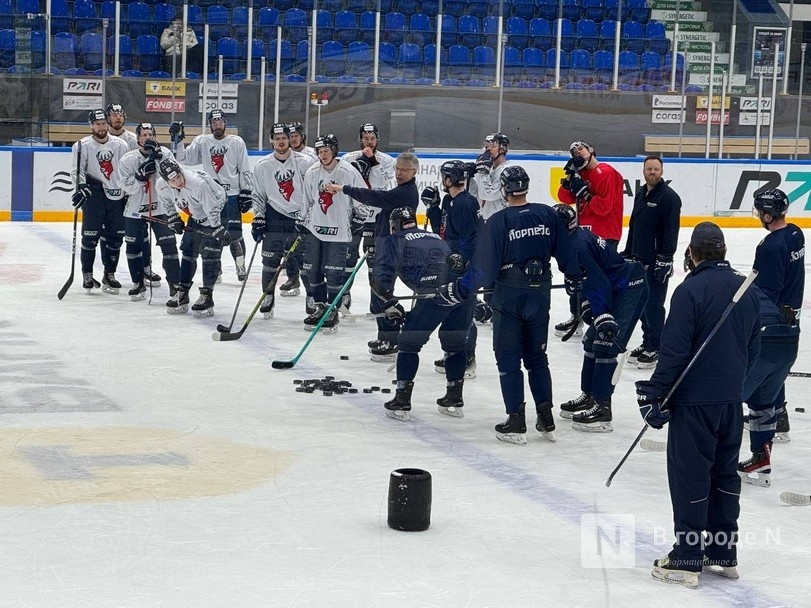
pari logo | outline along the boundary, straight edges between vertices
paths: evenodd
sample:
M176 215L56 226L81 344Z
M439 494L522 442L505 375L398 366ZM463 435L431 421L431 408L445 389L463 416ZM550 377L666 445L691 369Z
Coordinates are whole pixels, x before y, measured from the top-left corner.
M786 171L785 178L777 171L742 171L729 208L735 210L751 208L753 197L767 190L779 188L785 192L791 204L796 204L791 210L796 211L801 204L804 211L811 211L811 172L807 171Z

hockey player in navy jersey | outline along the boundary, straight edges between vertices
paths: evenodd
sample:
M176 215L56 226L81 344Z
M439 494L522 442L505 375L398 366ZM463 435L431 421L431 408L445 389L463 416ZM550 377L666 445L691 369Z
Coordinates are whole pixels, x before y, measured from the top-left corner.
M754 268L758 273L755 283L775 305L780 314L780 326L768 326L762 335L763 347L762 359L769 358L748 377L743 397L749 408L748 422L752 457L739 464L739 471L744 481L758 485L770 485L772 442L788 442L789 422L786 406L784 381L796 356L800 330L799 315L803 303L805 271L804 264L804 234L800 228L785 220L789 202L785 193L777 188L756 194L754 200L754 212L769 233L756 248ZM774 382L778 384L777 392L771 395Z
M568 230L585 278L581 292L581 317L589 327L583 340L584 356L581 374L581 396L561 405L560 417L573 420L573 429L589 432L612 432L612 406L611 399L614 389L612 378L617 365L619 353L624 352L634 328L644 308L649 292L642 264L626 261L600 237L587 229L578 227L575 207L558 203L554 208Z
M530 388L537 413L536 428L547 439L554 441L555 426L552 411L552 385L546 352L551 294L550 258L555 257L560 268L576 289L582 278L576 252L563 225L552 208L546 205L528 203L529 176L521 166L511 166L504 169L500 177L503 194L510 206L494 214L486 223L473 263L462 278L441 287L440 296L449 303L455 303L470 296L478 286L493 284L493 344L503 397L508 420L495 426L497 440L518 444L526 444L526 427L522 360L528 371Z
M437 327L441 347L448 354L445 369L448 393L437 401L439 412L454 417L463 417L462 389L465 361L465 345L470 321L469 308L458 300L452 301L438 294L438 287L456 279L461 274L453 269L453 261L449 265L450 247L435 233L418 229L414 210L409 207L400 207L390 213L391 236L379 240L377 255L371 278L372 288L384 302L384 311L396 314L401 310L393 294L394 284L397 277L418 295L429 296L417 300L414 307L407 315L398 340L399 349L396 366L397 384L395 397L384 404L387 416L401 420L410 420L411 398L419 362L419 353Z
M436 188L430 187L424 190L421 197L426 206L428 219L434 232L438 233L450 246L452 253L461 256L460 264L465 267L472 261L482 225L479 201L466 190L466 185L471 178L470 169L467 164L459 160L451 160L443 163L439 170L442 190L446 193L440 204L440 193ZM466 356L465 379L476 378L476 360L477 326L472 321L466 345ZM445 358L435 361L435 372L445 373ZM477 302L471 300L465 302L470 308L471 319Z
M710 222L701 222L692 231L689 248L690 261L696 269L673 292L662 336L660 356L651 380L635 382L640 413L648 425L658 429L668 423L667 466L676 542L667 557L655 560L652 575L657 580L696 588L701 570L737 579L737 541L741 483L736 466L742 439L743 423L741 395L746 375L757 359L761 327L758 299L753 289L745 291L720 325L719 321L745 279L726 262L726 247L722 229ZM692 361L691 367L662 409L663 400Z

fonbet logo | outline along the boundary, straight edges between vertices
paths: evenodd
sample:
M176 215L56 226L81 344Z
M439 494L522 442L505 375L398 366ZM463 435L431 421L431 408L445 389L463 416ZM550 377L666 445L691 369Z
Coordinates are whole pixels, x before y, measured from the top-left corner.
M293 455L266 448L260 448L215 438L151 428L114 427L110 428L47 428L43 429L9 428L0 431L0 475L3 485L0 501L1 505L55 505L59 504L146 501L226 495L247 490L277 475L292 463Z

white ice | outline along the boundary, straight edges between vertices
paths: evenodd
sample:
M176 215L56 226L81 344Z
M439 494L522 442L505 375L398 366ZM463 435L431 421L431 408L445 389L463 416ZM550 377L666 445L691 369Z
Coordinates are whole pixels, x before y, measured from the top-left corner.
M68 275L72 224L0 223L0 604L4 608L343 608L493 608L537 606L762 607L811 605L811 510L779 503L783 489L811 494L811 413L795 413L794 407L809 407L810 379L792 378L787 384L792 443L774 446L772 488L743 486L739 582L703 575L697 591L657 583L649 574L652 560L667 553L673 537L664 453L634 452L608 489L604 481L642 427L632 383L651 373L626 366L614 397L615 432L595 435L576 432L556 414L558 443L547 443L531 428L526 447L497 442L492 426L505 419L488 327L479 331L478 377L465 384L464 419L439 415L433 401L444 393L444 379L432 370L440 350L435 336L423 351L410 424L384 416L381 392L328 397L294 392L293 380L332 375L359 388L392 386L387 364L370 362L365 343L374 337L374 320L364 317L368 302L366 271L362 270L353 290L356 323L342 322L334 336L318 335L293 370L272 370L270 360L293 358L309 334L302 330L304 297L279 298L274 320L256 318L240 341L223 343L211 340L217 324L228 324L239 292L230 254L224 253L224 281L215 288L216 315L206 319L165 314L166 281L147 302L131 302L124 292L130 285L125 259L120 264L121 295L85 295L79 277L61 302L55 296ZM426 532L400 532L387 527L389 472L400 467L422 467L433 475L432 525ZM579 394L580 343L561 343L550 331L549 352L556 405ZM725 229L732 263L747 272L763 230ZM260 295L258 255L235 324L240 326ZM564 293L553 294L552 324L569 317ZM795 370L811 371L808 339L804 337ZM596 553L595 515L600 518L602 556ZM682 252L691 230L683 228L678 249ZM664 440L665 432L649 431L647 438Z

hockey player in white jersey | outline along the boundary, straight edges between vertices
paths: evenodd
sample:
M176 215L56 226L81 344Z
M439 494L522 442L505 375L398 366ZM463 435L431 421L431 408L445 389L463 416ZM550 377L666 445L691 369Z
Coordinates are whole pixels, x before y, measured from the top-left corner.
M180 279L175 293L166 304L168 314L185 313L188 309L190 288L196 271L198 254L202 259L202 284L199 298L191 308L196 317L213 316L213 288L220 271L222 246L230 243L230 232L221 224L221 213L226 201L226 191L210 175L201 171L185 170L172 158L163 158L158 165L161 178L157 183L158 199L166 210L182 210L190 215L180 246L182 257L180 267Z
M329 302L335 298L346 280L348 274L346 266L352 239L351 225L354 218L368 218L370 209L342 193L332 193L325 188L326 184L337 183L361 188L366 187L359 172L347 162L338 158L338 140L332 133L318 137L314 145L320 160L308 169L304 177L305 206L304 211L305 225L311 234L306 237L304 251L304 270L308 275L312 295L315 301L315 312L304 320L305 329L312 329L325 313ZM333 331L338 322L337 310L333 309L321 327Z
M179 260L175 232L182 235L184 223L173 206L167 210L160 205L156 191L157 163L164 158L174 159L170 149L157 144L155 130L151 123L140 123L136 128L138 148L127 153L123 156L116 171L123 190L128 196L125 206L124 215L125 234L124 238L126 255L131 277L134 285L129 294L133 302L145 299L146 285L145 262L142 250L149 247L148 231L150 227L162 252L163 263L171 293L177 290L175 286L179 280Z
M301 153L311 157L313 161L317 161L318 157L314 148L306 145L306 133L304 127L300 121L294 121L287 124L290 131L290 144L293 151Z
M83 211L82 223L81 260L83 279L83 288L89 291L100 286L105 293L117 294L121 287L115 276L121 246L124 234L123 207L123 193L114 170L129 149L123 140L109 135L107 119L103 109L89 111L88 120L93 134L81 139L81 166L77 169L78 142L72 146L71 178L78 186L72 197L72 206ZM105 236L104 274L101 285L93 277L93 267L95 259L95 250L102 232Z
M498 211L509 206L502 193L500 179L502 171L510 164L506 157L510 143L509 137L502 133L493 133L486 136L484 143L484 152L475 160L476 171L474 178L478 198L481 204L481 215L485 221Z
M375 190L390 190L398 186L395 175L395 158L379 150L379 132L375 123L368 122L360 125L358 139L362 149L345 154L342 159L353 165L361 175L366 187ZM371 212L362 225L358 221L353 228L353 241L347 263L347 268L353 268L357 263L361 246L365 254L374 244L375 223L380 209L371 207ZM341 305L341 311L348 314L351 303L351 295L348 289L343 298ZM368 256L367 265L371 271L374 256Z
M224 188L227 194L227 201L223 210L222 222L231 234L230 250L235 262L238 281L244 281L246 276L245 261L245 247L242 230L242 213L246 213L251 209L252 203L253 178L249 163L246 145L243 139L236 135L226 134L227 123L225 114L219 108L208 111L207 120L212 133L197 135L187 149L180 143L176 150L176 157L181 163L193 165L202 164L203 170ZM182 123L173 123L170 127L170 135L179 142L184 138Z
M270 130L274 152L261 159L254 167L253 209L252 236L256 242L262 242L262 288L266 293L287 249L291 246L297 233L296 222L304 219L301 214L304 201L304 174L314 161L309 156L292 150L290 146L290 130L285 123L275 123ZM259 311L267 318L272 317L275 300L275 288L266 296Z

